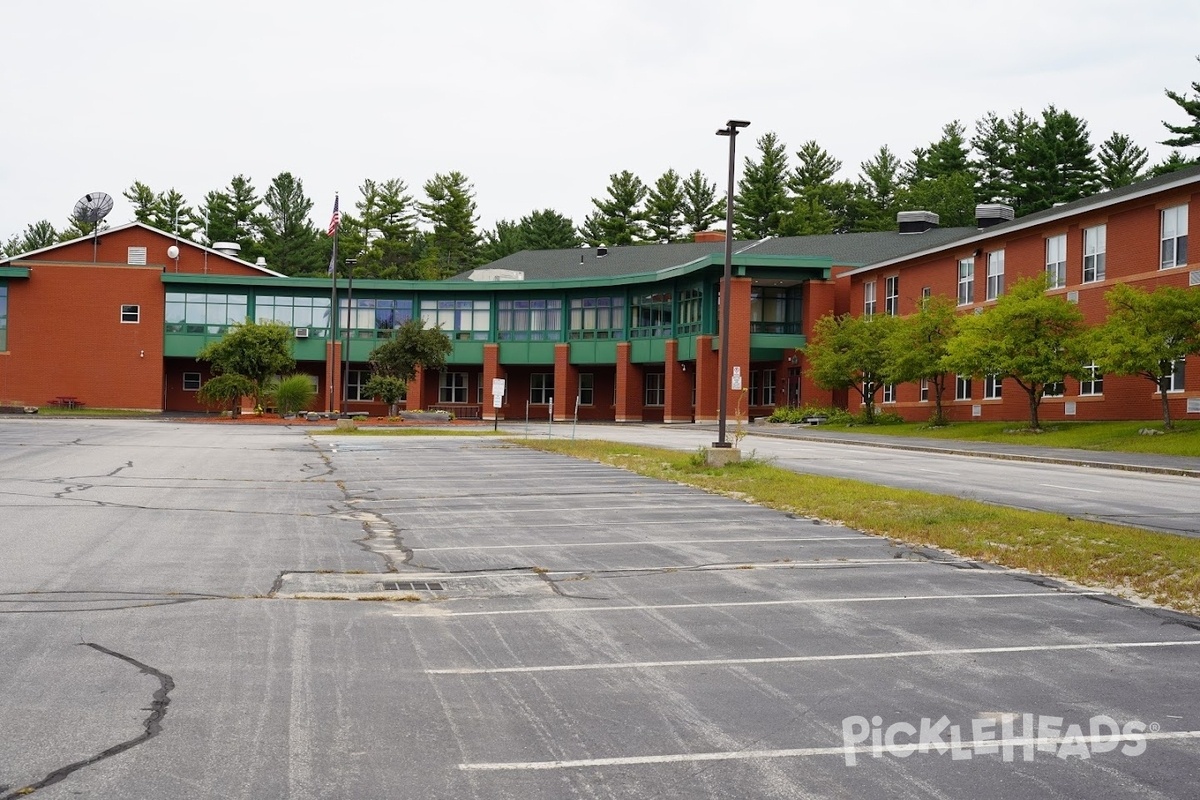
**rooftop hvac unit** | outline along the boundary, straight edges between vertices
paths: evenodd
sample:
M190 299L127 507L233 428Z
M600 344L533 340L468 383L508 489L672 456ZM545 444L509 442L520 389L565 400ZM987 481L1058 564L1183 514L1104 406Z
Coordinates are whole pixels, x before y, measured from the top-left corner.
M305 327L299 327L294 329L294 334L295 338L300 339L305 339L309 337L309 328Z

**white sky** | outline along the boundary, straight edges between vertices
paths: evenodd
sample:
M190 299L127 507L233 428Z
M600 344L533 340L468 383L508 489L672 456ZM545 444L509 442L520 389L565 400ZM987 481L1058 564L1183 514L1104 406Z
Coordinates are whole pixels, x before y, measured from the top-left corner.
M327 224L335 190L349 208L363 179L402 178L415 196L434 173L461 170L474 183L481 229L549 207L581 223L613 173L628 168L649 184L671 166L684 175L700 168L724 193L728 149L714 131L732 117L753 122L738 140L738 168L760 134L774 130L793 152L812 138L844 162L843 177L856 178L859 164L885 143L902 156L938 138L942 124L960 118L969 128L989 109L1006 117L1019 107L1034 115L1051 102L1087 120L1096 146L1115 129L1130 135L1158 161L1168 154L1162 121L1187 122L1163 89L1187 90L1200 76L1200 4L1192 0L1009 0L987 3L958 0L803 2L799 0L553 0L332 0L89 0L5 3L0 72L0 242L44 217L61 230L79 196L101 190L117 199L109 224L128 222L133 212L121 194L137 179L159 192L175 187L193 206L241 172L262 192L281 170L301 178L318 226Z

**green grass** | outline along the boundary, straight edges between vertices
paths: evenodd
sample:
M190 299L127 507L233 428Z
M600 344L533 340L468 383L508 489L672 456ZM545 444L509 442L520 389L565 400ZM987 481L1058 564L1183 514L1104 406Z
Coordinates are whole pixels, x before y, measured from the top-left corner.
M92 408L88 407L69 409L52 406L39 407L37 416L76 417L104 417L157 418L162 417L161 412L144 410Z
M972 559L1042 574L1145 599L1189 613L1200 613L1200 539L1070 518L1056 513L1025 511L911 490L894 489L852 480L795 473L753 458L722 468L705 467L698 454L593 440L522 440L517 443L528 447L606 463L654 478L681 483L790 513L841 523L851 528L919 546L932 546Z
M361 428L353 430L321 429L316 429L309 431L312 435L365 436L501 436L510 435L503 432L495 432L490 429L442 428L418 428L396 427L394 428Z
M1161 420L1155 422L1142 421L1100 422L1063 422L1043 423L1042 432L1031 432L1023 422L960 422L934 429L924 423L860 426L825 425L816 430L844 431L877 435L1053 447L1074 448L1089 450L1200 457L1200 421L1191 420L1175 421L1175 429L1160 435L1143 435L1138 432L1143 429L1164 430Z

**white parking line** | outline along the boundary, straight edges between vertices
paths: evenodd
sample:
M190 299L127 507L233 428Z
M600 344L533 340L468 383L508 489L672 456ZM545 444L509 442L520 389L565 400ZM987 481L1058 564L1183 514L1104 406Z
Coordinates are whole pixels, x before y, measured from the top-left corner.
M731 751L547 761L458 763L459 770L496 771L552 770L586 767L623 766L729 760L750 760L829 755L868 754L874 750L873 745L792 748L788 749ZM986 754L1009 748L1055 747L1068 741L1073 744L1114 743L1124 741L1200 739L1200 731L1148 732L1112 736L1106 735L1064 737L1030 737L962 742L956 745L957 750L974 752L976 747Z
M1104 493L1103 490L1088 489L1080 487L1064 486L1045 483L1041 483L1040 486L1051 488L1061 489L1071 491L1077 491L1093 493Z
M1200 639L1150 642L1085 643L1058 645L1036 645L980 648L956 648L952 649L776 657L603 663L510 667L482 668L465 667L423 670L428 675L474 675L592 671L634 669L702 667L847 661L862 661L956 655L972 655L1091 650L1112 650L1200 646Z
M938 601L949 600L982 599L1092 597L1106 594L1098 591L1072 592L1041 591L1037 592L866 597L840 598L813 598L801 599L643 605L568 607L452 612L438 613L435 618L460 617L595 613L749 607L817 605L851 603ZM436 616L426 613L394 613L395 618L430 619Z
M563 549L585 547L682 545L695 544L716 544L733 543L857 541L878 544L880 539L861 534L853 536L827 537L769 537L734 539L647 540L630 540L598 542L565 543L468 546L420 547L413 550L423 552L497 550L515 549L558 548Z

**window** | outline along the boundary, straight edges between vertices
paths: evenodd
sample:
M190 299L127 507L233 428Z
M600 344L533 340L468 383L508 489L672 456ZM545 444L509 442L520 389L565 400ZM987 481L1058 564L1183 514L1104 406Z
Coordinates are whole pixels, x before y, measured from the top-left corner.
M955 400L970 400L972 396L971 378L956 377Z
M1003 250L989 252L987 255L986 300L994 300L1003 295L1004 286L1005 254Z
M247 316L247 295L167 292L165 298L165 332L169 334L176 333L199 334L211 336L221 336L235 323L246 321Z
M580 373L578 376L578 401L581 406L594 406L594 374L590 373Z
M1103 376L1094 362L1085 366L1083 376L1080 383L1080 392L1080 396L1099 395L1103 394Z
M1064 396L1065 387L1062 381L1046 383L1043 388L1043 397L1057 398Z
M763 372L762 397L762 405L767 406L774 406L776 401L775 399L776 389L776 375L777 373L775 369L765 369Z
M870 281L863 284L864 296L864 315L870 316L876 313L876 285L874 281Z
M996 375L986 375L984 385L984 399L1001 399L1002 395L1002 384L1003 380L1002 376Z
M347 373L347 399L350 401L369 401L374 399L364 392L364 387L369 381L371 376L371 372L367 370L349 370Z
M562 302L558 299L520 299L498 301L497 316L498 339L502 341L559 341L562 324Z
M440 327L451 339L462 340L487 340L490 332L490 303L486 300L422 300L420 306L421 317L428 327Z
M570 304L569 338L573 340L600 339L619 339L623 337L624 323L624 297L589 297L571 299Z
M1167 392L1180 392L1184 390L1185 376L1185 359L1179 359L1174 362L1172 372L1167 376L1166 385Z
M1160 268L1168 268L1187 264L1188 205L1187 204L1166 209L1161 212L1161 255Z
M552 401L554 390L554 373L533 373L530 377L530 405L549 405Z
M0 352L7 351L7 330L8 308L8 286L0 282Z
M890 276L885 279L885 314L893 316L898 315L899 295L899 276Z
M1064 287L1066 283L1066 234L1046 238L1046 265L1047 287L1051 289Z
M702 290L698 287L683 290L679 293L676 323L676 334L696 333L700 332L702 324ZM752 295L752 320L754 300Z
M647 373L645 376L645 406L665 406L665 373Z
M201 372L184 372L182 376L182 387L183 391L198 391L201 386Z
M1083 230L1084 240L1083 277L1084 283L1101 281L1105 279L1106 224Z
M631 299L630 338L668 337L672 335L672 294L668 291L636 296Z
M277 321L290 328L306 328L311 337L328 337L330 322L330 300L329 296L319 297L301 297L264 295L255 297L255 317L259 323ZM345 325L345 299L340 301L343 309L341 324ZM408 309L411 317L411 302Z
M883 384L883 403L896 403L896 384Z
M133 304L122 304L120 308L120 319L121 323L139 323L140 317L140 309L139 305Z
M748 395L748 405L752 407L761 405L761 390L760 375L759 371L755 370L750 372L750 379Z
M920 402L929 402L930 388L928 379L921 379L919 386L919 398Z
M966 305L974 302L974 259L972 258L958 260L958 305Z
M439 403L467 403L468 381L468 374L464 372L441 372L439 380Z
M339 298L339 318L340 334L344 337L346 329L350 330L351 339L389 339L395 330L413 317L413 301L409 299L373 298L362 298L354 297L353 308L348 308L347 298ZM315 302L319 299L314 297L314 320L317 314L315 309L319 307L328 308L328 299L324 298L320 307ZM296 309L297 317L296 327L301 327L302 313L299 304ZM295 298L297 302L308 298ZM258 317L262 318L261 308Z
M751 333L786 334L801 334L801 297L798 288L768 287L753 286L751 290L750 312Z

